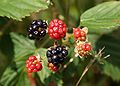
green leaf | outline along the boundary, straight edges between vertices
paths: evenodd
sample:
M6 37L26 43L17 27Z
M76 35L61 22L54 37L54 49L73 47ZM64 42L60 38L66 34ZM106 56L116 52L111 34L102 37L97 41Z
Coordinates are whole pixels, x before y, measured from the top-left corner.
M0 45L3 45L1 46L0 47L0 57L1 55L0 60L0 68L1 66L0 75L0 79L3 73L6 68L13 60L17 59L21 60L19 59L27 59L24 57L35 52L36 47L35 46L35 42L32 40L30 40L26 37L21 34L13 33L11 33L7 35L3 35L0 40ZM13 59L14 58L16 59Z
M37 72L39 76L42 83L45 84L46 82L45 80L47 78L50 76L51 72L47 66L47 58L45 58L45 61L44 61L45 63L42 65L43 67L42 71ZM44 56L46 56L46 52L48 50L41 48L36 51L40 54L41 58L43 58ZM38 54L36 53L36 55ZM47 84L49 84L48 82ZM48 81L49 82L49 81Z
M20 62L16 62L16 68L18 69L13 69L11 66L11 65L7 68L3 75L1 79L1 82L0 83L4 86L20 86L25 85L26 86L30 86L30 84L25 68L25 61L18 61Z
M116 66L114 66L114 65L104 60L102 60L102 61L104 64L103 65L101 64L100 66L103 66L101 68L103 70L102 73L106 74L114 79L113 80L117 80L117 81L120 81L120 68ZM101 60L100 60L101 61Z
M0 80L1 78L1 77L5 69L8 65L10 61L6 58L9 58L7 57L0 52L0 57L1 55L0 60L0 69L1 67L0 72Z
M35 45L35 41L29 39L21 34L13 33L10 34L14 47L14 57L23 57L30 54L34 53L36 48Z
M48 7L48 5L47 0L11 0L13 1L9 0L2 0L0 3L0 16L7 16L8 18L12 18L18 20L20 20L26 16L30 16L30 13L36 11L42 10L43 9L47 9Z
M89 28L88 31L89 33L101 35L99 34L105 34L113 32L113 31L118 29L120 27L118 26L115 27L110 27L109 29L105 28L101 30L102 29L94 28Z
M88 10L81 15L81 24L79 25L85 26L91 29L91 30L100 29L105 29L105 28L109 30L109 28L111 28L115 26L120 26L120 1L109 1L111 2L106 2L96 6Z
M56 86L63 86L63 82L61 73L59 72L55 72L57 73L51 74L51 77L50 75L49 79L54 82Z
M46 86L48 86L52 80L53 81L54 81L57 86L62 86L62 82L63 83L61 78L61 74L59 72L53 73L53 71L49 70L49 68L47 66L47 61L48 63L47 58L44 59L44 64L42 64L43 68L41 71L37 72L37 73L39 76L42 83ZM46 52L47 50L43 48L41 48L36 51L39 53L42 58L46 56ZM37 53L34 54L37 55Z
M103 56L105 56L109 54L111 56L106 59L105 58L105 62L103 59L103 63L105 64L101 65L100 65L102 72L107 75L110 76L115 80L120 80L120 64L119 66L120 60L120 45L119 47L120 43L120 40L111 36L107 35L104 35L97 41L96 46L97 50L98 50L104 47L105 45L105 48L103 52L104 52ZM97 60L100 61L102 60Z

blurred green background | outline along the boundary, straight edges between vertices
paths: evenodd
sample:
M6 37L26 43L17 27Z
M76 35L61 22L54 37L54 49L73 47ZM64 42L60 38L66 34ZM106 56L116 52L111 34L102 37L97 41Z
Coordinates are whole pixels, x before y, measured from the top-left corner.
M7 56L5 56L1 51L0 54L0 79L1 77L1 76L4 72L7 66L11 64L13 52L12 54L10 49L13 48L11 41L8 37L2 36L11 32L15 32L23 34L26 36L27 36L27 28L31 22L32 20L39 19L47 20L49 22L54 19L57 18L62 19L67 25L68 29L68 33L72 33L72 28L78 27L80 23L80 15L88 9L93 7L97 5L98 4L108 1L119 1L117 0L53 0L53 5L49 6L49 8L36 13L36 12L31 13L30 16L23 18L23 21L18 21L11 19L6 18L8 17L0 17L0 48L8 53L10 54ZM113 62L114 59L108 58L108 61L116 65L120 68L120 44L120 31L119 27L114 27L118 29L113 31L106 30L105 34L101 31L97 32L90 30L89 29L88 35L89 41L93 43L95 43L96 46L94 50L97 50L103 47L104 46L106 46L105 55L110 54L112 58L116 58L115 59L115 62ZM120 80L115 80L108 75L102 73L98 64L94 64L86 74L83 78L81 82L80 81L80 86L120 86ZM89 62L89 60L90 58L83 61L80 60L82 59L76 58L74 62L69 65L63 72L62 75L63 75L62 80L63 78L63 86L74 86L77 81L79 78L85 67ZM36 44L37 48L47 48L53 45L54 40L50 39L48 39L48 33L43 40L39 41L35 41L35 46ZM73 53L73 55L70 54L64 63L64 64L75 54ZM69 50L69 52L73 52L73 48L74 47L68 46L72 49ZM39 85L37 86L40 86L41 85L37 82ZM119 74L120 74L120 73L116 73ZM17 85L12 85L15 86ZM117 64L116 62L117 60Z

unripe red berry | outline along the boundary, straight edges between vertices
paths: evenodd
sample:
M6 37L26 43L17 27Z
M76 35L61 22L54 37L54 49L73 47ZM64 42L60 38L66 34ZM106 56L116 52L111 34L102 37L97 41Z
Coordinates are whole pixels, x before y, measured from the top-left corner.
M53 29L54 33L57 33L59 29L59 27L54 27Z
M32 65L34 63L31 61L27 64Z
M86 39L86 37L79 37L82 39L79 41L85 41Z
M78 45L77 45L75 49L75 52L79 54L80 56L84 56L88 54L89 54L89 53L91 49L91 48L90 44L82 43Z
M35 68L34 70L33 68L33 72L35 72L39 71Z
M36 66L33 64L31 64L30 67L32 69L34 69Z
M63 29L59 29L58 32L59 34L63 34Z
M63 25L65 23L61 20L60 20L57 22L61 25Z
M64 24L63 25L66 29L66 24Z
M37 70L40 71L42 70L42 66Z
M78 31L80 31L80 29L78 28L74 28L73 30L73 34L74 33Z
M32 69L28 68L27 67L27 72L32 73Z
M48 33L52 33L51 34L53 33L53 29L48 29Z
M49 66L49 70L52 70L54 68L50 67Z
M26 62L26 68L30 67L29 66L28 62L27 64Z
M65 35L66 34L61 34L61 37L64 37Z
M80 36L83 37L85 36L85 32L82 30L80 30Z
M49 28L53 28L54 26L54 22L51 22Z
M67 31L66 27L66 23L65 25L63 21L58 19L55 19L51 21L48 29L49 36L53 39L59 40L64 37ZM51 29L52 29L52 30L51 31Z
M60 20L58 19L57 19L52 20L56 23Z
M87 51L91 51L91 46L88 44L85 45Z
M28 72L30 73L40 71L42 70L42 66L41 63L39 63L36 57L37 56L30 56L28 60L26 62L26 67Z
M49 34L49 35L52 39L56 38L52 35L54 34Z
M42 67L41 63L36 63L36 68L39 69Z
M82 50L85 50L86 48L86 46L84 45L82 45Z
M58 39L60 35L58 33L54 33L53 36L57 39Z
M65 34L67 31L67 30L64 26L63 31Z
M55 27L59 27L59 23L54 23Z
M85 31L81 30L78 28L74 28L73 31L73 37L74 35L76 42L77 40L81 41L85 41L86 40L86 36L84 35L86 35Z
M28 60L26 60L26 64L27 64L31 61Z
M30 56L29 59L31 61L38 59L34 56Z
M55 73L58 69L55 65L52 69Z
M74 33L74 37L78 38L79 36L80 38L80 32L78 31Z
M58 38L55 40L60 40L62 38Z

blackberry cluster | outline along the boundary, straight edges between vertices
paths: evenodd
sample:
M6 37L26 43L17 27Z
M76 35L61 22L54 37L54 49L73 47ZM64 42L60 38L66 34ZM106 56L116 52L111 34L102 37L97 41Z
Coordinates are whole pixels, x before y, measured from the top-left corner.
M65 47L59 46L58 47L54 48L56 49L52 48L49 50L48 50L46 54L48 59L48 62L53 64L54 66L54 67L52 65L53 68L56 67L58 69L60 64L62 64L63 63L65 58L68 54L68 52ZM54 70L54 69L51 70L55 71Z
M31 39L37 39L38 40L46 35L47 23L42 21L41 19L37 20L33 20L30 26L29 28L28 26L28 30L29 34L28 32L28 38Z

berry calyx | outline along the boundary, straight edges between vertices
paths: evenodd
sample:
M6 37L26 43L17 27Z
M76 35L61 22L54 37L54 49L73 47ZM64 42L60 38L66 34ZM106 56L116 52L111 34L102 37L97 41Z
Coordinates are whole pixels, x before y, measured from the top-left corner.
M59 40L64 37L65 37L65 35L67 31L66 24L65 25L63 21L58 19L55 19L51 21L49 26L48 31L49 35L52 39Z

